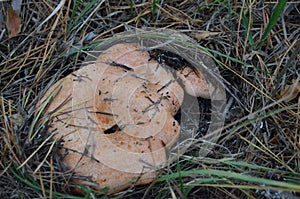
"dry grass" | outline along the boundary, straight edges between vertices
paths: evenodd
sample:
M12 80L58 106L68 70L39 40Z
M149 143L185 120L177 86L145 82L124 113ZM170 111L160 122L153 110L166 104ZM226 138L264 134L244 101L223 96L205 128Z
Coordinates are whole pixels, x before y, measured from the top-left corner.
M281 15L261 46L258 45L269 23L276 4L275 2L253 1L157 1L71 1L25 1L22 5L20 15L22 22L21 32L16 37L8 38L8 33L0 19L0 156L0 196L7 198L24 198L51 197L55 198L78 197L69 195L75 178L84 178L69 171L62 163L63 155L58 153L62 140L53 140L48 128L50 123L49 118L43 118L37 104L51 85L66 75L79 68L93 42L133 28L150 27L160 28L165 27L181 31L194 38L211 53L217 63L227 90L227 112L224 130L216 146L205 158L198 156L197 143L167 168L162 170L162 176L153 184L130 189L114 197L135 198L139 197L152 198L196 198L200 197L205 198L293 198L300 197L300 149L299 119L300 107L299 95L288 101L287 96L283 94L287 86L299 81L300 22L300 1L288 1ZM201 105L203 117L201 133L205 133L208 110ZM1 17L6 18L8 1L0 1ZM101 193L95 193L86 188L86 197L101 197Z

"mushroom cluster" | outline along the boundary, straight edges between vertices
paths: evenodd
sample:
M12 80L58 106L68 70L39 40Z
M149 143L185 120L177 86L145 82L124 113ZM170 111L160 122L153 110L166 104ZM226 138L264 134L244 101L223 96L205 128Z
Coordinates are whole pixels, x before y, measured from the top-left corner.
M191 95L209 98L209 94L205 79L200 72L186 66L180 70L173 72L165 68L155 60L151 59L147 51L141 51L142 47L136 44L128 43L121 43L111 47L101 54L94 63L81 68L61 80L51 87L44 98L53 98L46 112L52 114L53 118L52 129L55 129L57 138L63 138L64 142L63 153L65 152L64 163L76 173L86 176L90 176L95 183L94 188L98 190L108 187L108 193L114 193L133 185L149 183L157 176L157 170L165 165L168 159L168 152L175 143L180 133L180 124L173 118L184 100L184 90ZM181 83L177 82L178 77Z

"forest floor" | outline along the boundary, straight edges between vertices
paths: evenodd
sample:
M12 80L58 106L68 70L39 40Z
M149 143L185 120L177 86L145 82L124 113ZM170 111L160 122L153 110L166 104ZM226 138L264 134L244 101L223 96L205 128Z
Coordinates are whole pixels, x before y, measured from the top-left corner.
M15 1L12 7L10 1L0 1L0 156L0 198L143 198L300 198L300 45L300 1L294 1L237 1L229 0L181 1L159 0L145 1L137 0L117 1L113 0L71 1L37 1ZM38 108L39 102L48 88L60 79L80 68L94 42L106 40L124 31L143 31L146 27L160 32L165 28L172 29L193 38L197 46L208 53L217 65L226 93L226 112L223 128L218 130L221 134L204 157L199 154L202 142L200 135L205 135L209 127L211 113L209 100L198 99L201 115L200 128L195 132L200 140L195 137L193 143L184 153L177 156L176 160L160 171L160 176L151 184L133 187L114 195L106 196L87 187L83 188L86 192L81 196L70 193L76 175L64 167L59 149L62 143L51 138L53 133L48 129L52 122L42 116L42 110Z

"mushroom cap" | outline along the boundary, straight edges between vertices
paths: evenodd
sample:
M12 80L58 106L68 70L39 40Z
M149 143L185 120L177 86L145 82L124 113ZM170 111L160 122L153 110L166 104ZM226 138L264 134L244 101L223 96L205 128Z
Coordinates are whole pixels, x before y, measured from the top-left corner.
M184 87L184 89L188 94L196 97L200 97L208 99L210 99L209 87L207 83L206 79L200 69L196 68L197 69L191 69L193 68L186 66L188 67L185 67L181 70L176 71L176 74L178 78L180 78Z
M134 183L137 185L151 182L156 176L156 169L164 166L167 162L167 152L176 141L179 135L180 127L178 123L173 117L183 100L184 92L171 73L161 67L157 67L158 63L153 60L149 61L149 54L141 51L139 46L135 44L117 44L108 49L99 56L96 62L80 69L56 83L46 94L46 98L57 92L47 110L48 114L54 112L52 129L57 129L56 137L63 137L65 142L63 152L67 152L64 161L67 166L82 175L91 176L92 180L97 183L96 189L109 188L108 193L114 193L130 186Z

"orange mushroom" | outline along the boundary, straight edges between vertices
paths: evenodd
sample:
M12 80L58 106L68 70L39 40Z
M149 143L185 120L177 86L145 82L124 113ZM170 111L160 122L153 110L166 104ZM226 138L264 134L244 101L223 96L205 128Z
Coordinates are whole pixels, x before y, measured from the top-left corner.
M184 93L182 88L175 80L172 74L161 67L157 68L158 63L152 60L150 62L148 52L142 52L137 44L118 44L106 50L97 60L94 64L87 65L56 83L47 93L45 98L49 97L53 92L57 92L46 112L54 114L52 129L56 129L56 137L64 137L64 150L67 154L64 159L65 164L76 173L86 176L90 176L95 183L94 189L100 190L105 187L109 188L108 193L114 193L134 184L143 184L151 182L157 176L157 170L167 163L167 152L176 141L180 132L180 127L178 123L173 117L178 110L183 100Z
M200 97L208 99L210 99L209 86L207 83L203 73L197 68L198 69L193 69L190 67L185 67L181 70L176 71L176 73L177 77L181 79L183 85L186 92L191 95L196 97Z
M175 143L180 133L180 127L174 116L179 109L184 97L184 90L175 79L180 77L186 92L194 96L209 98L208 87L202 74L198 75L192 69L188 67L176 72L177 77L150 58L148 53L141 50L141 46L136 44L122 43L110 47L98 57L94 64L87 65L64 78L51 87L44 98L47 98L55 93L52 101L47 110L53 117L52 129L56 129L56 137L65 139L63 152L67 152L63 162L76 173L86 176L90 176L95 184L94 188L99 190L105 187L109 188L108 193L115 193L133 185L149 183L156 177L158 169L164 166L168 160L168 152Z

